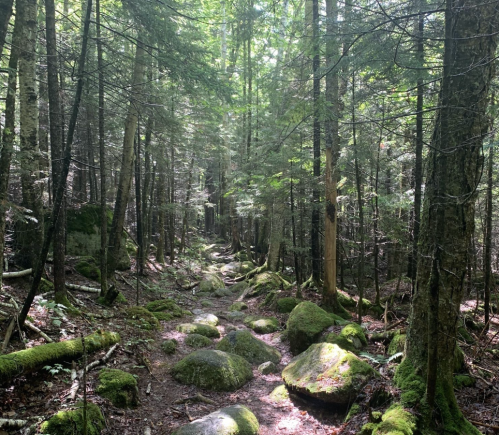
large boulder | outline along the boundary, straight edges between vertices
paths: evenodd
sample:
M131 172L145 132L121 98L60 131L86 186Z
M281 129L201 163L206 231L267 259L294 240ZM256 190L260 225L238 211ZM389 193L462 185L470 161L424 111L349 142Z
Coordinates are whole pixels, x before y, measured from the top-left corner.
M322 401L339 405L346 405L354 400L366 384L376 373L372 367L352 353L344 350L334 344L320 343L311 345L306 351L294 358L282 372L282 376L286 385L293 390Z
M249 261L242 262L231 262L222 266L220 270L222 274L234 277L240 274L245 274L251 271L254 267L253 263Z
M279 328L279 322L277 318L273 317L260 316L256 316L252 315L245 318L244 320L244 324L256 332L262 334L266 334L276 332Z
M84 420L83 415L83 403L79 402L76 406L74 410L68 410L60 411L42 424L40 433L44 434L59 435L68 435L83 434L83 424ZM87 435L99 435L106 425L104 417L99 407L95 403L88 402L86 410L87 430Z
M250 409L241 405L234 405L219 410L194 421L173 432L172 435L257 435L259 430L259 424L257 419Z
M271 361L278 364L282 356L278 351L261 340L254 337L252 333L246 330L235 330L237 331L232 331L217 344L216 348L223 351L233 353L241 356L249 362L253 364L260 364L264 362Z
M216 391L234 391L238 389L253 377L252 367L243 357L218 350L199 350L184 358L175 365L172 370L173 377L178 381L184 384L192 384L198 387Z
M296 355L302 352L319 339L324 330L335 323L335 321L330 314L325 311L312 302L304 301L296 306L291 313L287 322L287 335L289 339L291 352Z
M219 289L225 287L224 282L215 274L206 274L200 282L199 287L199 292L203 292L210 293L214 292Z

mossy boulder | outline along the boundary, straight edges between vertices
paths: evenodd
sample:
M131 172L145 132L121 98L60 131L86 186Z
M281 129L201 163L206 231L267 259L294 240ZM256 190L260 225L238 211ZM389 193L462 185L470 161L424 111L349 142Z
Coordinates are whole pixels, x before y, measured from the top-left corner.
M219 322L219 321L218 317L213 314L207 313L201 313L203 314L199 314L194 318L193 322L196 323L204 324L213 326L217 326Z
M206 300L201 300L201 302L200 302L202 306L206 308L213 307L213 305L214 305L212 301Z
M120 408L130 408L138 405L138 391L137 382L134 376L121 370L105 368L99 372L99 383L96 390L97 394L110 400L113 405Z
M220 270L222 274L234 277L240 274L245 274L252 270L254 267L253 263L248 261L242 262L231 262L226 264L222 266Z
M289 399L290 398L290 394L288 389L285 384L281 385L280 385L273 390L269 395L270 400L275 403L280 403L285 401Z
M183 324L180 324L176 326L177 331L187 334L197 334L212 338L219 338L220 334L217 328L213 326L199 323L187 323Z
M281 313L291 313L295 306L299 304L299 300L293 297L284 297L286 298L281 298L277 300L277 311Z
M241 356L217 350L199 350L184 358L175 365L172 371L173 378L184 384L192 384L198 387L218 391L236 391L253 377L253 373L249 362Z
M161 348L165 354L171 355L175 353L177 348L178 344L177 340L173 339L166 339L168 340L164 340L161 344Z
M272 361L268 361L263 363L258 366L258 371L261 373L265 375L273 373L277 373L278 369L277 365L273 362Z
M241 405L234 405L219 410L196 420L174 431L171 435L257 435L259 430L259 424L256 417L249 408Z
M458 338L462 339L463 340L468 344L473 344L475 341L473 337L468 331L465 326L459 326L458 329Z
M239 301L238 301L234 303L229 307L229 311L243 311L248 309L248 305L243 302Z
M339 334L332 333L327 336L325 341L329 343L336 344L343 349L353 352L356 352L362 348L362 347L367 345L367 340L361 326L355 323L350 323L344 326Z
M206 274L200 282L199 287L199 292L203 292L212 293L221 288L224 288L225 286L221 278L220 278L215 274Z
M248 296L255 297L273 290L282 289L280 288L287 289L291 287L291 286L288 282L279 276L278 273L267 271L256 275L251 279L249 283L252 289Z
M229 289L221 288L219 289L218 289L212 293L214 296L220 298L230 296L232 295L232 293Z
M189 346L195 348L201 348L209 346L213 343L211 339L205 336L198 334L193 333L195 334L190 334L185 338L184 342Z
M253 364L260 364L269 361L276 363L280 363L281 355L276 349L253 336L252 332L245 330L239 330L237 331L232 331L217 344L216 349L235 354L243 357L249 362Z
M229 288L233 294L245 291L248 287L250 287L249 283L246 281L241 281L229 287Z
M151 330L159 329L160 325L158 319L149 311L143 307L137 306L126 309L127 321L126 319L127 324L131 326L136 328L150 331Z
M266 334L274 332L278 330L280 325L278 319L274 317L256 316L252 315L245 318L244 320L244 324L256 332L262 334Z
M359 404L355 403L350 407L350 408L348 413L344 420L346 424L347 423L353 417L361 412L361 407Z
M453 381L454 387L457 389L461 389L465 387L470 387L475 385L476 381L476 379L468 375L455 375Z
M399 435L414 435L416 428L416 416L399 404L393 404L381 417L382 421L378 424L375 424L371 435L382 435L386 434Z
M389 356L393 356L397 353L403 352L404 350L406 339L406 335L404 334L400 334L400 332L396 333L398 334L395 334L390 343L387 352Z
M148 311L152 312L155 317L159 320L169 321L175 318L179 318L185 315L191 314L190 312L179 307L173 299L164 299L160 300L157 300L147 303L145 307Z
M243 312L239 311L229 311L226 315L227 319L231 321L243 321L246 315Z
M326 343L312 344L308 349L293 359L282 372L282 378L288 387L305 395L330 403L341 405L346 405L355 399L369 380L377 375L372 367L352 353L344 350L334 344Z
M42 424L41 427L41 433L53 435L83 435L84 431L83 430L83 403L78 403L75 409L63 411L60 411ZM99 407L93 403L88 402L86 411L87 415L87 435L99 435L105 426L105 420Z
M346 293L338 290L337 295L338 301L343 307L348 308L355 308L357 304L357 302L351 297Z
M287 336L290 342L290 348L292 353L296 355L306 350L312 344L318 340L324 330L335 323L334 319L325 311L312 302L304 301L297 305L291 313L287 322Z
M76 263L75 268L78 273L87 278L95 281L100 282L101 278L101 274L100 269L95 258L91 257L83 257Z

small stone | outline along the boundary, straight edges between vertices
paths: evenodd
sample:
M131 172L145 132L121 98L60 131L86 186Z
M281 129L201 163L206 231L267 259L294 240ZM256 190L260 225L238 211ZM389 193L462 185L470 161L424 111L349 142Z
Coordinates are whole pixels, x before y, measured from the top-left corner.
M239 301L234 303L229 307L229 311L240 311L247 310L248 308L247 304L246 304L243 302Z
M268 361L263 363L258 367L258 371L263 374L265 375L273 373L276 373L278 370L276 364L271 361Z
M167 354L174 354L176 350L178 342L174 339L170 339L163 341L163 343L161 345L161 349Z
M266 334L271 333L277 331L279 327L279 323L278 319L274 317L256 316L249 316L244 319L244 323L250 328L256 332L262 334Z
M205 313L203 313L196 316L193 321L195 323L208 324L206 325L217 326L219 322L219 321L218 317L213 314Z
M194 315L199 315L204 313L204 310L202 309L193 309L192 312Z
M199 323L187 323L185 324L180 324L176 326L177 331L187 334L191 334L195 333L208 337L220 338L220 334L217 328L213 326Z

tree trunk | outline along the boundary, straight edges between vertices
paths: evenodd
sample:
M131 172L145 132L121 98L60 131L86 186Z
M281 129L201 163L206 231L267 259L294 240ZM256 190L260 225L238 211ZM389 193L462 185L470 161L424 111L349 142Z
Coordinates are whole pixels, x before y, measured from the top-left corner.
M7 86L7 93L5 105L5 113L4 128L2 134L2 141L0 151L0 290L2 287L2 273L4 266L4 251L6 220L6 206L11 162L14 147L15 131L15 114L17 83L17 69L21 43L22 25L21 14L17 13L15 20L12 47L8 64L9 70Z
M0 0L0 60L2 57L3 47L5 43L6 36L9 23L12 13L13 0Z
M136 226L137 242L138 246L137 257L138 262L137 267L137 274L144 274L145 259L144 250L143 219L141 180L141 153L140 130L140 125L137 128L137 138L135 142L135 172L134 170L135 177L136 211Z
M195 157L195 153L191 158L191 163L190 163L188 179L187 189L185 202L184 207L184 211L182 225L182 231L180 244L179 249L179 254L184 252L185 248L186 240L186 235L188 228L189 205L191 196L192 186L193 169L194 165Z
M463 291L469 242L474 226L474 203L483 163L481 156L482 140L488 129L487 108L489 86L493 75L498 15L495 11L495 4L461 0L457 1L446 0L444 66L439 105L430 151L420 236L420 251L416 286L407 337L407 355L397 374L399 385L405 390L417 378L426 386L426 407L419 407L424 410L422 421L423 432L429 428L450 434L478 434L479 432L466 421L458 408L453 389L453 368L459 311Z
M484 268L484 312L485 330L489 331L490 299L491 292L495 286L494 278L492 272L492 227L493 205L493 198L492 194L493 186L493 166L494 146L490 144L488 156L487 177L487 191L486 189L487 200L485 237Z
M137 125L139 112L140 100L139 94L144 73L145 65L145 51L142 43L138 42L136 49L134 69L132 83L132 92L125 122L125 129L122 154L120 175L111 229L109 236L108 259L108 267L107 271L109 279L113 278L117 265L121 246L125 215L129 197L133 174L134 141ZM140 36L137 41L141 41Z
M165 175L165 169L164 164L158 168L159 172L159 176L157 192L157 203L158 227L159 237L157 245L156 254L156 261L162 264L165 264L164 249L166 236L165 238L165 186L166 182Z

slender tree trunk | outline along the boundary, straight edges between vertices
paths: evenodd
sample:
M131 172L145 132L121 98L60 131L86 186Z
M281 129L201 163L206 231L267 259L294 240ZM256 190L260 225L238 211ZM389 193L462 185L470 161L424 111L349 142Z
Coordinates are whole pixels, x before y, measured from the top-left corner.
M162 264L165 264L164 249L166 236L165 238L165 186L166 182L165 175L165 169L164 164L158 168L159 172L159 176L157 194L157 200L158 208L157 206L158 224L157 222L159 236L156 253L156 261Z
M301 274L299 261L298 257L297 240L296 233L295 214L294 195L294 191L293 174L291 170L290 183L290 192L291 214L292 231L293 241L293 245L294 253L293 251L296 282L297 286L296 295L297 298L302 298L301 285ZM291 169L293 165L291 160Z
M138 121L140 102L140 93L145 67L145 51L143 45L139 42L136 47L135 60L132 83L132 92L125 122L125 129L119 183L116 198L112 223L109 237L108 260L108 279L112 279L117 266L121 247L125 216L133 175L134 140ZM139 36L138 41L142 40Z
M134 173L135 177L136 214L137 238L138 247L137 258L138 262L137 267L137 274L144 274L145 259L144 250L143 223L143 218L141 180L141 152L140 129L140 125L137 128L137 137L135 143L135 169Z
M11 161L14 148L15 132L15 114L17 83L17 72L18 60L20 52L22 29L22 16L18 13L15 19L12 47L8 65L9 69L5 107L4 129L2 133L2 141L0 149L0 291L2 287L2 272L4 268L4 251L6 220L7 202L7 198Z
M170 263L172 265L175 259L175 218L176 216L175 205L175 156L174 137L172 133L172 140L170 152L170 166L169 189L169 201L170 209L168 214L169 220ZM173 113L173 107L172 110Z
M0 0L0 60L1 60L7 32L9 23L12 13L13 0Z
M191 157L191 161L189 169L188 182L187 186L186 197L184 207L184 212L182 224L182 231L180 244L179 249L179 254L183 253L185 249L186 239L186 235L188 228L189 205L191 197L192 185L193 170L195 158L195 154Z
M445 16L445 40L443 77L435 127L430 150L420 235L420 251L416 286L407 336L407 356L398 371L398 382L404 387L408 373L416 374L426 385L426 405L422 420L423 432L429 428L441 433L456 434L478 434L479 432L466 421L458 408L453 389L453 368L459 311L463 291L469 242L474 226L474 204L483 162L481 156L482 140L488 129L489 121L486 115L489 87L493 75L498 25L498 18L494 4L477 1L447 0Z
M492 227L493 205L493 199L492 195L493 185L493 165L494 149L493 145L490 144L488 156L487 179L487 187L486 194L487 198L485 242L484 265L484 311L485 329L489 331L490 299L491 291L493 290L495 281L492 272Z

